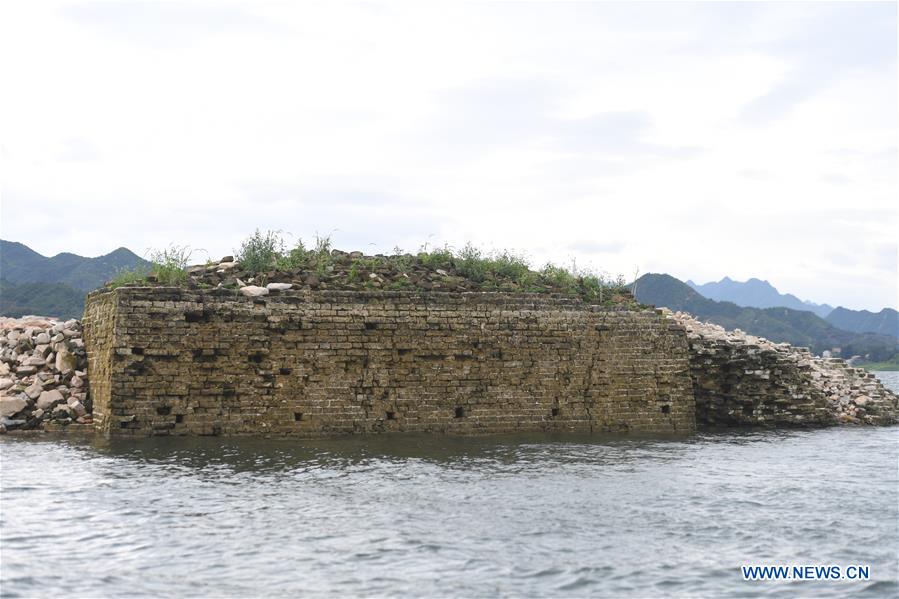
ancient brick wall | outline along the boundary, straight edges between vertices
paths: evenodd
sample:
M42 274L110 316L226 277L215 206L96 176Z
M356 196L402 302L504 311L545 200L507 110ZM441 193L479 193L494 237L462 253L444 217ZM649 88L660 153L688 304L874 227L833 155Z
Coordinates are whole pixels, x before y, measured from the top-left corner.
M350 433L413 431L470 434L528 431L693 432L694 408L684 329L656 312L602 309L573 299L532 294L290 291L249 299L231 291L158 288L122 288L89 295L84 323L97 427L110 436L187 434L258 435L313 437Z

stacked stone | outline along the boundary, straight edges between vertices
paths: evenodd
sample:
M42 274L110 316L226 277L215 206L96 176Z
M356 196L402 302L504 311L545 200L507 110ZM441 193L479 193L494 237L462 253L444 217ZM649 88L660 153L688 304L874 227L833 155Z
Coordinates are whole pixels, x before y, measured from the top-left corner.
M712 427L742 425L787 426L826 426L836 424L860 424L885 425L899 422L899 399L896 394L885 388L877 378L863 369L850 367L844 360L815 357L807 350L749 335L739 330L729 331L718 325L698 321L689 314L664 310L666 314L686 330L690 347L690 365L699 426Z
M275 270L260 273L247 271L233 256L225 256L221 260L187 267L187 279L184 286L190 289L236 289L247 297L259 297L288 290L343 291L419 291L461 292L496 291L515 293L527 292L579 296L591 303L602 303L609 306L638 307L633 297L624 287L615 286L605 289L600 297L594 296L592 290L582 286L573 288L559 283L552 278L538 275L525 285L515 274L493 274L477 281L453 263L443 264L439 267L424 262L416 256L408 254L402 256L366 255L359 251L347 252L332 250L326 259L312 258L301 267ZM155 277L151 275L142 280L128 286L160 286Z
M20 319L0 318L0 433L13 429L35 429L51 421L63 425L72 423L91 424L91 403L88 398L87 359L82 336L81 322L74 319L63 322L39 317L25 317Z

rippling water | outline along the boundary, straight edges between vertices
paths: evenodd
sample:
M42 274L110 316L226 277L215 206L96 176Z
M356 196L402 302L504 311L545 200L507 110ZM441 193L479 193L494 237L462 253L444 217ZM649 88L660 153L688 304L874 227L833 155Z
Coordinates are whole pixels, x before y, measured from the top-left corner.
M525 436L476 438L381 436L310 442L203 438L109 443L5 437L0 442L0 594L11 597L376 595L453 596L715 596L798 595L809 596L896 596L899 507L897 427L710 434L681 439ZM872 565L872 580L865 582L743 582L739 566L750 563Z

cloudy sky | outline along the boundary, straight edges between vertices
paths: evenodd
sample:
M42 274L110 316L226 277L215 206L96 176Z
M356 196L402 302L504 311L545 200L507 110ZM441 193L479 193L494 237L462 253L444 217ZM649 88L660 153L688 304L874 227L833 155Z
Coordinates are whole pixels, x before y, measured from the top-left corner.
M339 248L372 251L467 242L522 251L538 264L551 260L618 274L665 272L693 281L758 277L805 299L867 309L897 304L897 15L895 3L684 3L420 3L38 2L5 2L0 10L0 214L2 238L25 243L45 255L68 251L93 257L123 245L139 253L173 243L192 245L198 261L231 253L256 226L304 238L329 234Z

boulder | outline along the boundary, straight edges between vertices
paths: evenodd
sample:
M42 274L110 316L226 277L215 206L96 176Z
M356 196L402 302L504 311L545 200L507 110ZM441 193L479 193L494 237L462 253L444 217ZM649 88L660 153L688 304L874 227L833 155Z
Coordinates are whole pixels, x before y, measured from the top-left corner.
M240 293L245 296L250 297L256 297L263 296L269 294L269 289L262 287L250 285L251 286L245 286L240 288Z
M79 417L86 415L87 411L82 403L76 399L72 398L68 398L67 405L76 416Z
M12 387L15 383L11 378L0 378L0 390L4 390L10 388L8 387Z
M40 397L41 393L43 392L43 388L39 381L35 380L29 387L25 389L24 394L30 399L35 400Z
M287 283L270 283L266 285L266 289L273 291L282 291L291 289L294 285Z
M24 409L27 405L27 401L23 398L16 396L8 397L10 396L2 396L0 399L0 417L7 418L12 416Z
M36 344L41 345L49 345L51 337L47 332L41 332L36 336L35 340Z
M65 374L75 369L77 365L77 357L66 349L62 348L56 353L55 367L58 372Z
M54 404L65 401L63 395L57 390L43 391L37 400L36 404L37 408L46 410L53 406Z

